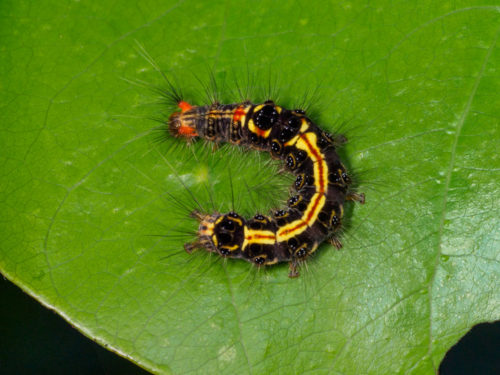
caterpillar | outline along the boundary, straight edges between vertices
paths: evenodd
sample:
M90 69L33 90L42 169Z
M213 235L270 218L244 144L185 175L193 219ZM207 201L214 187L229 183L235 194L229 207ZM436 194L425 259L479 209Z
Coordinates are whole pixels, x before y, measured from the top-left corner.
M287 200L287 208L278 209L270 215L257 214L249 220L234 212L222 213L207 213L195 210L190 215L199 221L196 240L185 244L184 248L190 254L196 249L203 249L226 258L243 259L259 267L272 265L282 262L289 262L289 278L299 277L299 266L326 240L339 249L343 246L338 235L344 211L344 201L366 202L364 194L355 192L350 186L352 182L335 149L347 141L343 135L333 135L322 130L300 109L290 110L277 105L271 99L257 105L249 101L223 105L217 102L210 105L196 106L177 98L177 105L180 110L171 114L167 122L168 130L173 137L185 139L188 143L200 138L217 143L229 143L269 152L272 158L284 161L286 169L295 175L294 194Z

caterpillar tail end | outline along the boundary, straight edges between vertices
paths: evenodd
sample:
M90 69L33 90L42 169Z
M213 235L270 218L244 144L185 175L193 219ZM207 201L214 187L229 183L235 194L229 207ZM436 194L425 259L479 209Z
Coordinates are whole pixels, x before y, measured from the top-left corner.
M177 138L185 138L189 141L198 136L194 123L190 120L184 117L184 113L190 111L193 107L188 103L184 101L180 101L177 106L182 110L179 112L175 112L169 117L168 124L168 128L171 135Z

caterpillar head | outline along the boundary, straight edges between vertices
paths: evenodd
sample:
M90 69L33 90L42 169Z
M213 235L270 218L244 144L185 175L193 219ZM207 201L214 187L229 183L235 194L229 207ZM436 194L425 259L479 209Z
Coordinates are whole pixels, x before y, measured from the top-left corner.
M171 135L178 138L183 137L189 140L194 137L198 136L196 129L195 117L189 115L189 113L193 108L191 105L183 101L179 101L178 105L181 110L180 112L175 112L169 117L168 124L168 128Z

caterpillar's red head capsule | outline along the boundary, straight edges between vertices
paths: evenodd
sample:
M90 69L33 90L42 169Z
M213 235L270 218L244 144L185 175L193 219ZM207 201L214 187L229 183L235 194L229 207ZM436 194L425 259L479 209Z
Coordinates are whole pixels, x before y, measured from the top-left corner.
M168 121L168 127L171 134L175 137L181 137L190 139L199 135L196 130L196 116L193 116L194 113L191 113L193 108L189 103L183 101L179 101L178 106L181 110L181 112L176 112L171 115Z

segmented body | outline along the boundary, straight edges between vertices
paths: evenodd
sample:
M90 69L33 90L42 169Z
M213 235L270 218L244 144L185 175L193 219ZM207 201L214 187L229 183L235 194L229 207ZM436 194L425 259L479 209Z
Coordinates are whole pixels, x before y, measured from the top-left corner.
M304 110L288 110L270 101L258 105L248 102L224 105L192 106L182 101L178 103L182 111L170 115L169 128L173 136L191 139L199 137L216 142L227 142L237 145L246 145L259 150L270 152L272 157L283 160L287 169L297 177L293 186L295 193L288 199L287 208L277 210L268 216L259 214L248 220L233 212L225 214L215 213L193 213L200 221L197 241L184 245L189 253L195 248L202 248L228 258L241 258L259 266L270 265L286 261L290 262L290 277L298 276L297 266L315 251L323 241L329 240L338 248L342 247L337 235L343 215L343 207L346 200L364 201L364 195L349 191L350 179L336 152L336 146L346 141L343 136L334 137L321 129L306 116Z

